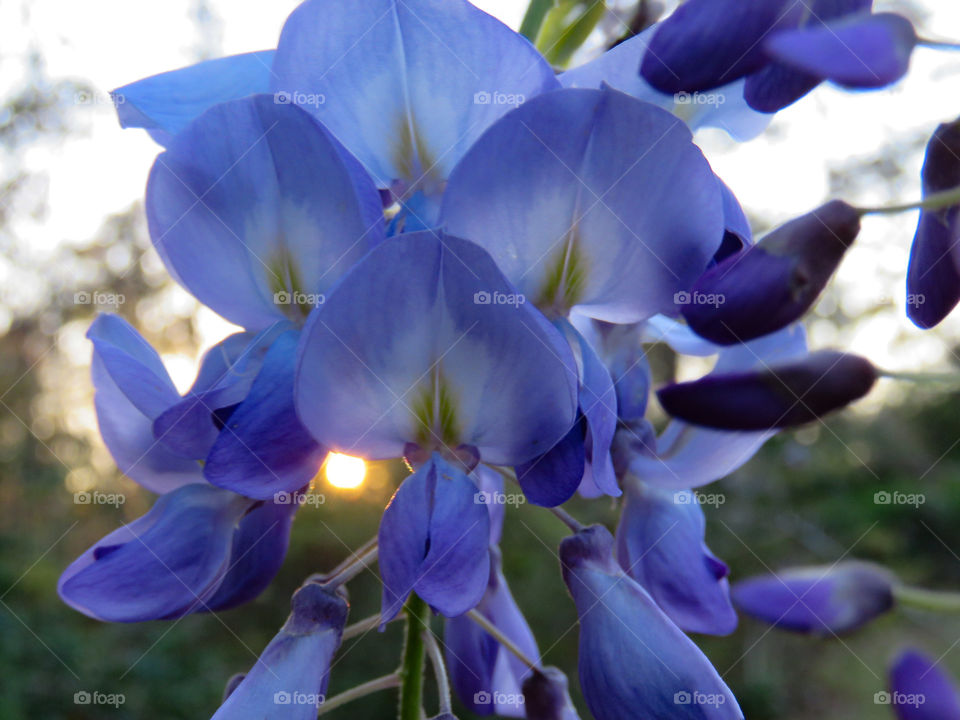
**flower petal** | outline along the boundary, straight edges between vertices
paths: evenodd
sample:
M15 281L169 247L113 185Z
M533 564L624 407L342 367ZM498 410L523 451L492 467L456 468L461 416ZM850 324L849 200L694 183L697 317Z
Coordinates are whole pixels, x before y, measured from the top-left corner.
M228 571L235 526L250 506L251 501L204 484L190 484L163 495L147 515L107 536L70 565L59 580L58 591L66 604L91 617L112 622L129 622L178 617L205 607Z
M617 566L613 559L613 538L605 528L595 525L564 539L559 547L564 579L577 607L580 623L579 665L581 686L588 706L597 720L626 720L639 717L743 719L736 700L703 653L659 608L647 592Z
M899 720L960 720L960 695L953 681L934 659L912 649L907 649L898 654L889 671L890 701Z
M195 118L214 105L253 94L268 92L271 68L275 51L267 50L218 58L146 78L116 89L112 93L121 127L145 128L154 140L165 147L169 146L174 136Z
M308 484L318 471L326 452L313 438L299 421L294 408L294 368L299 332L290 329L273 342L248 395L226 421L204 464L204 477L213 484L249 497L268 499L280 492L289 492Z
M489 515L483 504L476 501L477 488L462 472L435 454L427 463L403 482L384 512L378 536L380 551L379 559L383 590L381 618L385 624L398 613L410 592L414 591L437 611L447 617L455 617L476 606L484 594L489 574L488 542L489 538Z
M564 315L576 305L581 313L612 322L636 322L659 312L674 312L673 294L692 285L717 249L723 236L722 202L716 178L682 122L666 112L614 90L563 90L537 97L500 120L470 150L450 178L441 211L441 222L453 233L483 245L525 297L552 316Z
M311 720L317 716L318 708L324 700L333 656L340 644L348 612L348 604L342 597L316 584L309 584L300 588L293 596L291 613L281 630L269 643L252 668L219 708L212 720Z
M307 0L290 15L281 34L275 64L274 90L287 93L296 101L299 92L305 104L366 167L383 189L400 180L406 187L442 183L462 155L491 123L525 99L558 86L551 68L526 39L463 0L374 0L346 5L336 0Z
M725 636L735 629L738 620L730 602L727 567L711 553L704 543L705 518L696 495L687 491L677 492L629 483L626 500L617 531L617 557L624 571L645 588L664 612L684 631Z
M510 465L524 462L553 446L573 424L576 408L576 372L572 356L558 332L508 284L487 253L475 245L448 235L425 232L401 235L375 248L311 317L305 329L298 364L297 409L302 420L320 443L336 451L376 458L401 457L408 442L455 451L458 444L474 445L484 463Z
M586 421L582 417L562 439L545 453L515 467L516 476L525 496L531 503L545 507L555 507L564 503L575 494L584 477L586 458L585 443Z
M324 300L324 292L374 244L383 238L381 202L375 186L338 143L306 112L290 105L276 104L271 96L260 95L215 106L183 130L155 162L148 183L146 204L151 236L170 273L196 297L229 320L256 331L285 318L301 322L310 309Z
M776 574L757 576L735 584L732 593L736 607L747 614L783 630L826 636L837 635L853 631L892 608L894 601L892 589L894 578L886 569L871 564L855 561L844 561L828 567L790 568Z
M198 463L172 453L157 441L152 430L154 417L180 399L157 353L127 322L118 316L102 315L92 323L87 335L94 343L92 370L95 393L95 404L101 436L121 471L147 489L161 494L190 483L202 482L201 468Z

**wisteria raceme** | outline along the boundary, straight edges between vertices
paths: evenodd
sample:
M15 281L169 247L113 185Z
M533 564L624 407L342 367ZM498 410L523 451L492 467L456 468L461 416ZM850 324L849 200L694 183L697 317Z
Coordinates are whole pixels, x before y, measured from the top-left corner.
M206 351L190 390L178 392L158 354L125 319L103 314L89 328L100 435L123 474L159 497L148 514L106 535L64 570L57 589L66 604L100 621L136 622L232 608L255 599L272 582L284 560L298 503L289 500L309 488L329 452L405 465L373 539L332 573L310 575L293 595L291 615L250 670L231 679L214 719L307 718L374 691L400 687L399 720L497 715L544 720L663 718L734 719L744 717L730 687L687 633L725 635L737 628L737 609L779 628L825 636L852 632L911 596L881 565L847 562L743 580L706 546L710 508L696 489L732 474L778 431L820 419L869 393L883 372L861 355L809 348L803 321L859 232L864 210L836 198L754 241L747 213L697 145L700 127L718 127L739 142L763 133L773 115L828 80L847 88L876 88L900 81L920 40L911 22L894 13L873 13L871 0L687 0L670 15L572 69L552 67L545 57L560 57L463 0L305 0L287 19L275 49L228 56L130 83L115 91L121 126L143 128L161 145L146 188L146 216L152 242L171 277L201 303L241 329ZM521 608L510 589L527 580L512 564L507 496L551 510L572 533L559 543L561 574L579 617L579 690L572 698L564 670L541 665L541 648L524 613L552 610L547 588L540 608ZM935 326L957 303L960 162L957 122L933 133L923 171L923 193L922 210L907 277L908 292L930 299L907 310L919 327ZM400 669L329 699L325 697L341 640L403 617L407 628ZM897 711L911 720L960 716L951 683L918 654L906 654L891 670L891 692L929 695L938 715ZM347 583L377 561L380 613L347 629ZM716 356L714 368L697 380L677 381L650 353L670 353L670 365ZM618 506L616 540L604 524L584 526L562 506L572 499L601 513ZM439 709L431 714L422 707L425 654L436 672ZM559 36L575 50L591 35L573 22ZM432 613L443 616L443 648L434 635ZM567 22L552 8L549 23Z

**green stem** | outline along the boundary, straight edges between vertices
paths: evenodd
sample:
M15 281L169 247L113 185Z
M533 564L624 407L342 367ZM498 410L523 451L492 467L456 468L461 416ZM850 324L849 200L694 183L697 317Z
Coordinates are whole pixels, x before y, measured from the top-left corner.
M318 715L324 714L352 701L381 690L393 688L399 686L399 677L395 672L391 674L369 681L337 695L324 702L318 709Z
M935 385L942 389L945 387L960 387L960 374L951 372L939 373L894 371L878 369L878 373L883 377L894 380L911 382L922 385Z
M424 631L429 629L429 606L413 592L406 604L407 626L406 637L402 665L399 672L401 678L399 712L399 720L422 720L422 703L425 650L423 635Z
M881 206L870 208L857 208L861 214L894 214L918 209L937 210L960 204L960 186L943 191L931 194L919 202L907 203L889 206Z
M554 0L531 0L523 19L519 30L520 34L527 38L531 43L535 43L545 17L554 4Z
M893 593L897 602L910 607L937 612L960 612L960 593L944 591L937 591L900 585L893 588Z
M508 637L482 614L475 609L468 611L467 616L476 623L495 639L506 649L513 654L528 667L533 670L540 670L539 666L537 662L529 657Z

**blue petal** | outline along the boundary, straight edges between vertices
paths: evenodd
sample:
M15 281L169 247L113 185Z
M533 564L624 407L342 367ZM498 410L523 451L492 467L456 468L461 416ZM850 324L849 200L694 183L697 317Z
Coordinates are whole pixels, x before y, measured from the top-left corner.
M796 26L807 10L802 4L787 0L688 0L660 24L650 43L641 66L641 74L652 86L665 93L694 92L712 89L730 83L762 68L768 60L763 50L763 40L777 30Z
M170 450L188 459L205 459L217 437L224 417L247 396L274 339L289 326L283 322L279 322L250 339L250 333L230 337L210 350L205 356L197 380L192 388L180 401L156 418L152 429L156 438Z
M177 617L204 608L229 570L234 527L251 505L249 500L204 484L190 484L162 496L147 515L107 536L70 565L59 580L58 591L68 605L91 617L107 621L128 622Z
M738 200L733 192L723 181L718 179L722 195L725 231L724 241L714 258L715 262L721 262L729 256L753 245L753 234L748 220Z
M921 328L934 327L951 312L960 298L960 272L958 268L960 235L960 204L936 211L922 210L911 250L907 278L907 313L911 320ZM928 142L921 176L924 196L953 188L960 184L960 120L940 125Z
M827 636L851 632L892 608L894 601L892 589L895 578L884 568L856 561L844 561L829 567L791 568L772 575L763 575L747 579L734 585L733 598L738 609L778 628L795 632Z
M282 565L288 548L291 527L297 504L278 504L268 501L253 508L241 521L234 535L229 569L221 584L204 609L215 611L232 608L247 602L258 596L271 582Z
M860 212L843 201L832 201L775 229L753 246L724 260L701 275L689 293L680 294L678 305L691 328L698 334L716 344L728 345L740 343L777 331L802 317L818 298L860 230Z
M657 440L655 452L650 452L649 443L641 443L641 452L634 455L630 463L630 471L645 482L673 490L684 490L689 487L697 487L726 476L747 462L774 432L729 432L696 427L674 419ZM745 371L762 366L802 358L806 353L806 337L802 326L797 325L774 334L745 344L722 349L713 373ZM715 353L719 348L701 340L696 342L679 332L679 327L665 321L657 326L662 330L666 330L673 346L698 355L706 354L712 348Z
M423 232L402 235L375 248L311 317L304 331L297 371L297 406L300 417L319 442L332 450L375 458L401 457L408 441L453 452L460 443L476 447L483 461L499 466L521 463L550 448L570 429L576 413L576 368L568 347L557 331L508 284L487 253L477 246L448 235Z
M818 351L800 360L766 367L755 371L726 374L716 373L694 381L669 385L657 391L660 403L669 414L690 423L716 429L746 431L762 431L795 426L811 422L862 398L871 390L879 374L869 361L859 356L832 351Z
M332 659L340 643L349 607L343 598L313 583L299 588L292 598L292 612L278 634L269 643L255 664L213 717L214 720L310 720L315 719L326 692Z
M483 245L511 281L532 302L552 316L565 315L575 305L584 314L612 322L636 322L659 312L673 312L673 294L690 286L716 251L723 236L721 198L715 177L684 123L666 112L614 90L563 90L535 98L499 121L474 146L452 174L442 203L441 222L453 233Z
M248 395L229 417L207 457L203 474L210 483L250 497L268 499L280 492L289 492L308 484L318 471L326 451L316 442L299 421L294 408L294 366L299 336L298 331L290 330L283 334L272 344Z
M749 107L764 113L774 113L790 105L806 95L822 82L821 78L795 69L791 66L778 62L772 62L760 71L749 76L745 81L744 96Z
M92 368L97 416L101 435L121 471L147 489L161 494L190 483L202 482L201 468L198 463L178 456L157 442L152 430L153 419L165 409L180 399L158 355L128 323L117 316L103 315L95 320L87 334L94 344Z
M860 13L810 28L797 29L772 34L763 44L765 52L780 62L804 73L851 88L876 88L894 83L907 73L912 52L917 43L917 37L911 23L904 17L891 13Z
M157 158L148 181L146 205L151 237L172 275L198 299L228 319L248 329L259 330L285 318L301 323L311 308L321 303L332 284L383 237L381 202L375 187L333 138L307 113L290 105L276 104L270 96L259 95L213 107L180 133L167 151Z
M581 415L580 419L560 441L546 452L528 462L519 464L515 468L516 476L525 496L531 503L546 507L553 507L563 504L575 494L584 477L586 458L584 441L586 426L586 422Z
M898 654L889 671L890 701L899 720L960 720L960 695L953 681L941 667L939 661L912 649L907 649Z
M490 518L490 537L489 542L490 546L498 545L501 539L506 503L497 501L498 497L502 496L504 492L504 477L497 471L480 463L473 472L473 479L480 492L484 494L483 500L487 505Z
M169 146L174 136L195 118L214 105L253 94L268 92L274 50L268 50L223 57L143 79L117 89L112 93L121 127L145 128L160 145Z
M725 131L736 141L746 141L761 133L769 124L770 117L752 110L745 102L743 80L717 89L707 97L691 97L688 93L668 94L657 91L642 78L637 72L650 40L659 26L654 25L641 33L605 52L594 60L560 75L559 80L565 88L601 88L606 85L674 113L683 119L694 132L702 127L716 127Z
M560 553L564 579L577 607L580 623L579 666L581 686L588 706L597 720L626 720L637 717L695 719L708 718L741 720L743 716L732 693L700 650L659 608L647 592L616 565L613 558L614 539L603 526L592 526L561 541Z
M476 606L484 594L489 575L488 541L489 537L489 517L483 503L476 501L477 488L463 473L435 454L431 460L403 482L384 512L378 536L380 569L383 586L381 619L385 623L397 615L410 592L415 592L438 612L447 617L455 617Z
M399 181L405 191L421 187L432 195L464 153L490 124L517 104L557 85L552 69L524 38L464 0L373 0L345 5L337 0L307 0L290 15L281 35L275 63L274 90L285 92L316 115L368 169L383 189Z
M671 491L630 483L617 532L618 559L625 572L643 586L669 618L684 631L720 635L727 635L735 629L738 620L730 602L727 567L711 553L704 543L705 518L696 496L688 491Z
M519 703L477 702L477 694L484 694L492 700L505 697L519 698L522 680L529 674L528 668L469 617L462 616L446 620L444 634L445 653L452 684L462 702L475 713L487 716L495 711L500 715L524 717ZM502 572L499 551L491 547L491 572L488 589L476 609L490 621L530 658L539 659L539 652L532 633L510 592Z

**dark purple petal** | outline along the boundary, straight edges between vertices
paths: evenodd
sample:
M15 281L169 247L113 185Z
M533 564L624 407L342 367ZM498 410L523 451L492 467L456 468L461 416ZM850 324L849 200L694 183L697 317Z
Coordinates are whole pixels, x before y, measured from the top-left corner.
M792 0L688 0L661 24L649 44L649 48L641 63L641 74L655 88L666 93L703 91L725 85L760 69L768 60L763 50L763 41L775 31L796 26L802 18L805 7Z
M746 78L744 92L744 97L751 108L763 113L774 113L790 105L806 95L823 81L820 77L810 75L780 62L772 62L760 70Z
M300 588L293 596L291 613L281 630L269 643L254 665L213 716L213 720L250 720L254 718L274 720L313 720L326 692L332 658L340 644L348 613L348 604L340 595L315 584L309 584Z
M522 687L526 717L530 720L579 720L579 716L570 698L568 688L568 682L565 674L556 667L545 667L540 670L532 672L524 682Z
M934 327L951 312L960 298L960 205L936 210L922 210L918 226L911 249L907 278L907 315L920 328ZM939 125L928 144L921 176L924 196L957 187L960 181L960 120Z
M630 483L627 490L627 498L617 530L617 557L626 573L646 589L664 612L684 631L726 636L736 628L737 618L730 601L727 567L711 553L704 543L705 519L696 495L687 491L671 491Z
M774 33L767 38L763 45L765 52L774 59L805 74L852 88L878 88L894 83L907 73L912 52L917 43L917 37L912 25L905 17L891 13L859 13L817 26Z
M564 438L542 455L515 467L517 479L526 497L531 503L545 507L553 507L563 504L574 495L584 475L586 459L584 438L586 422L581 416Z
M887 698L899 720L960 720L960 695L953 681L937 661L913 649L908 649L901 652L895 659L889 671L889 692Z
M249 497L268 499L281 492L289 492L308 484L318 471L326 452L303 427L296 414L294 404L294 370L299 332L291 330L280 336L271 346L247 397L229 417L207 457L203 474L211 483Z
M670 415L695 425L725 430L756 431L796 426L818 419L859 399L868 393L877 379L877 371L867 360L859 356L832 351L819 351L797 361L763 367L751 372L726 374L715 373L695 381L670 385L658 391L660 402Z
M580 623L579 665L581 685L588 706L597 720L630 720L634 718L729 719L741 720L743 716L732 693L700 650L659 608L647 592L620 569L613 557L614 539L603 526L592 526L564 539L559 547L564 579L577 607Z
M884 568L856 561L847 561L828 567L791 568L774 575L757 576L735 584L732 591L734 602L738 609L762 621L781 629L801 633L826 636L851 632L892 608L894 601L892 589L895 578Z
M833 201L774 230L752 247L725 260L707 271L698 279L690 293L681 293L678 298L684 318L696 333L714 343L725 345L741 343L779 330L802 317L817 299L860 229L860 214L856 209L841 201Z
M476 486L459 470L435 454L432 459L403 482L384 512L379 531L379 563L383 585L381 618L385 623L397 615L410 592L414 591L438 612L447 617L455 617L476 606L484 594L489 577L489 517L483 502L478 502Z
M250 500L205 484L190 484L162 496L147 515L107 536L69 566L60 579L58 590L65 603L89 616L106 621L128 622L177 617L204 608L229 570L235 526L251 505Z

